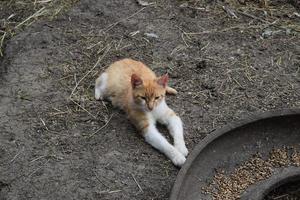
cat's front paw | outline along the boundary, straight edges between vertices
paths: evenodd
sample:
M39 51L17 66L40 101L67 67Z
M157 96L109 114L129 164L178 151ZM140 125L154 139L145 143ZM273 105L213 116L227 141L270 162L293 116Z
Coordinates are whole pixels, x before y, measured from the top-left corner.
M181 153L177 151L176 154L173 155L171 159L171 160L175 166L179 166L180 167L185 163L186 159Z
M185 145L185 143L179 143L181 144L176 144L174 145L177 150L186 157L188 154L188 150Z

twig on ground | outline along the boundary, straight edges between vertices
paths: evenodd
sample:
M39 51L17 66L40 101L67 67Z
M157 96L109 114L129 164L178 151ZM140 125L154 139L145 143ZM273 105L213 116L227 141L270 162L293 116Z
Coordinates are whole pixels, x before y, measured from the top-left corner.
M183 33L182 32L181 37L186 46L189 47L188 43L186 42L184 36L186 35Z
M96 119L96 117L83 107L71 98L69 99L83 110L86 112L95 119Z
M47 126L46 125L45 121L41 118L40 119L43 125L46 129L47 130L49 130Z
M100 179L95 171L94 172L95 176L98 181L102 184L109 189L110 189L110 187Z
M277 21L271 22L270 22L261 18L255 16L248 13L237 10L236 12L245 16L255 19L264 23L270 24L270 25L275 23Z
M35 173L46 165L49 161L48 159L44 164L36 169L27 176L28 179Z
M285 194L275 197L271 198L274 200L281 199L284 197L288 196L290 194Z
M100 194L107 193L109 194L121 192L123 190L114 190L112 191L108 190L104 190L106 191L101 191L99 192Z
M142 6L147 6L155 4L152 2L150 3L143 0L137 0L137 3Z
M105 124L93 133L87 137L90 138L94 136L96 134L101 130L107 126L111 120L113 116L113 114L111 114L111 115Z
M109 111L104 101L101 101L103 106L105 107L106 112L110 112Z
M9 163L11 163L24 151L24 147L23 146L22 150L19 151L13 158Z
M142 8L136 12L129 16L124 19L122 19L114 23L109 25L108 27L104 28L104 30L101 30L105 32L106 32L110 30L114 27L120 23L129 19L136 15L145 9L147 7L144 7Z
M286 31L288 29L296 32L300 32L300 30L290 27L286 27L279 24L275 24L279 21L277 20L276 20L272 22L270 22L261 18L258 17L245 12L239 11L236 12L238 13L248 17L252 18L264 23L268 24L269 26L273 26L277 28L282 29Z
M15 29L19 28L21 26L31 19L37 17L42 16L40 15L44 14L45 7L43 7L40 9L32 15L27 18L21 22L16 26L15 25Z
M51 108L56 111L58 112L50 112L50 116L54 116L59 115L70 113L70 111L69 110L65 111L63 111L54 107Z
M234 13L232 9L231 9L226 6L222 6L222 8L230 17L238 19L236 18L238 18L236 14Z
M4 33L1 38L0 43L0 57L4 56L3 55L2 49L5 37L6 37L7 32L4 32Z
M30 163L34 162L48 156L44 155L42 156L40 156L30 161Z
M63 112L51 113L50 114L51 117L58 115L68 114L70 112L68 111L61 111Z
M200 49L202 51L209 46L210 42L208 42L205 46Z
M137 185L139 189L139 192L143 192L143 190L137 181L133 174L131 174L133 179Z

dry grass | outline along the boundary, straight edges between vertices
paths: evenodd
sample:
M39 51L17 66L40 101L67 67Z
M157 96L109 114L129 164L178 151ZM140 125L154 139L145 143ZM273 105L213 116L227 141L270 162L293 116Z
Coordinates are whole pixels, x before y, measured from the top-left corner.
M11 0L9 1L0 1L0 57L2 57L4 53L3 52L4 45L6 40L7 40L13 36L19 31L29 26L38 20L42 18L47 18L51 20L55 19L58 15L67 9L68 9L79 0Z
M120 39L111 37L110 35L103 32L99 33L89 32L82 32L78 29L75 29L70 32L65 32L72 37L76 37L77 42L66 49L72 56L61 65L54 65L48 66L46 74L57 80L57 86L63 91L68 94L67 101L67 107L59 108L55 108L55 111L51 110L47 115L48 121L62 122L67 121L72 124L73 127L80 126L81 123L79 119L83 116L88 116L84 124L88 125L92 128L86 133L81 133L86 139L91 138L107 126L113 117L112 109L106 107L111 105L101 101L95 101L93 92L95 78L108 63L111 58L111 56L124 53L124 49L132 45L131 44ZM50 126L51 131L56 127ZM76 55L76 59L71 58ZM77 52L79 54L72 55Z
M225 12L227 16L237 20L246 17L252 20L248 23L244 23L240 25L224 29L216 30L211 30L207 32L216 31L220 32L227 31L234 29L244 30L251 29L261 29L272 28L275 33L277 29L278 30L285 31L289 33L300 33L299 10L294 6L292 1L281 2L274 0L226 0L222 2L217 1L213 4L209 6L205 0L190 0L181 5L187 6L191 9L199 9L201 8L207 11L212 11L218 14L222 12ZM189 34L195 34L194 32ZM255 22L259 22L258 24Z

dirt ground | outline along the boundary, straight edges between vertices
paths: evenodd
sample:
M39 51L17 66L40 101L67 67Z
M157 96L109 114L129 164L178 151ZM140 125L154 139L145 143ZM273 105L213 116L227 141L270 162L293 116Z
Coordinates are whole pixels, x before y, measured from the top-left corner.
M158 75L168 72L171 78L171 85L179 91L178 95L168 97L167 102L181 117L184 123L185 136L188 149L192 151L195 145L208 134L227 123L256 112L284 108L300 108L300 19L298 5L283 1L272 1L266 9L254 1L239 1L243 4L232 1L149 1L152 5L142 6L135 0L83 0L76 2L72 2L71 6L54 17L34 17L30 24L17 31L3 42L3 55L0 59L0 200L33 199L117 199L127 200L154 199L167 199L179 170L168 159L146 144L126 118L123 112L110 106L109 102L95 101L93 95L94 80L100 72L112 62L122 58L129 57L142 61L152 68ZM40 8L17 11L15 7L3 6L0 12L2 23L15 13L11 20L22 21ZM3 34L7 29L0 28Z

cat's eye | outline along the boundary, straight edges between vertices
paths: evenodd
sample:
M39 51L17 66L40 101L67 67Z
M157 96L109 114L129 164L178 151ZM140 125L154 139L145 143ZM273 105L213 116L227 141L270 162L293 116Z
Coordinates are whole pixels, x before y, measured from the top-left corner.
M157 100L161 97L157 96L156 95L155 100Z
M144 96L140 96L141 99L146 100L146 97Z

